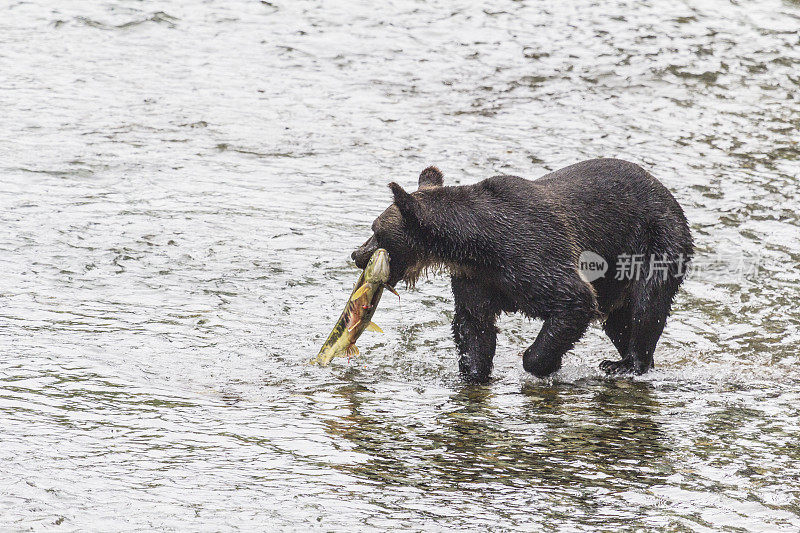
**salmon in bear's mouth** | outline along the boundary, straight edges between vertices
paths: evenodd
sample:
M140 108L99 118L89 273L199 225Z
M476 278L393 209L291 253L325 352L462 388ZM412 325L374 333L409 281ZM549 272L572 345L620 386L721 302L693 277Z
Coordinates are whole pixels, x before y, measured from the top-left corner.
M382 332L380 328L371 321L381 297L384 287L396 294L393 288L387 285L390 273L390 258L385 249L378 249L372 255L357 281L343 311L319 353L310 363L314 364L327 365L334 357L345 355L349 358L359 353L355 343L363 332L367 330Z

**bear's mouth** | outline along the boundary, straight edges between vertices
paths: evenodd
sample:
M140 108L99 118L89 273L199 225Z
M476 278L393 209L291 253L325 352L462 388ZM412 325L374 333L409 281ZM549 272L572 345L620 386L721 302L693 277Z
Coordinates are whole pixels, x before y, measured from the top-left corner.
M351 253L351 258L355 263L358 268L363 270L367 265L372 256L378 248L377 241L373 235L358 248Z

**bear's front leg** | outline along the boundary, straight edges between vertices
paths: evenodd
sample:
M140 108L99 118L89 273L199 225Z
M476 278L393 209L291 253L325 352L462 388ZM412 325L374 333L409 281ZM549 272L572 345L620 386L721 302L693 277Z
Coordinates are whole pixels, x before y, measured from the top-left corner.
M491 373L496 346L497 330L495 324L499 310L492 291L481 283L467 278L452 277L452 286L455 303L455 312L452 326L455 343L459 352L459 367L462 377L469 382L483 383L488 381Z

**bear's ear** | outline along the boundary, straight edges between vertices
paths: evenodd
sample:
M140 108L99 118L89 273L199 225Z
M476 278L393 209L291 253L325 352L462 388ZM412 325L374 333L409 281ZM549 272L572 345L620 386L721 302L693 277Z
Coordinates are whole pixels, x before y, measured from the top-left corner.
M399 209L404 218L416 217L416 208L417 200L410 194L403 189L400 185L395 182L391 182L389 186L393 193L394 197L394 203Z
M431 187L443 186L443 174L436 166L430 166L420 173L418 187L419 189Z

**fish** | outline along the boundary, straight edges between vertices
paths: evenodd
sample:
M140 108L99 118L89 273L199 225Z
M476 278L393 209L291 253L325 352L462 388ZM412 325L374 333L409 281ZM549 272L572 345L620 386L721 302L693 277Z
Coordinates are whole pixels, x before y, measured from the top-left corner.
M362 333L366 330L383 333L382 329L371 321L381 297L384 289L388 289L392 293L399 296L393 288L387 284L390 272L389 264L390 260L388 252L384 249L378 249L372 255L367 265L361 273L351 293L344 310L317 356L309 362L326 367L335 356L347 356L348 360L352 357L358 355L359 351L355 344Z

